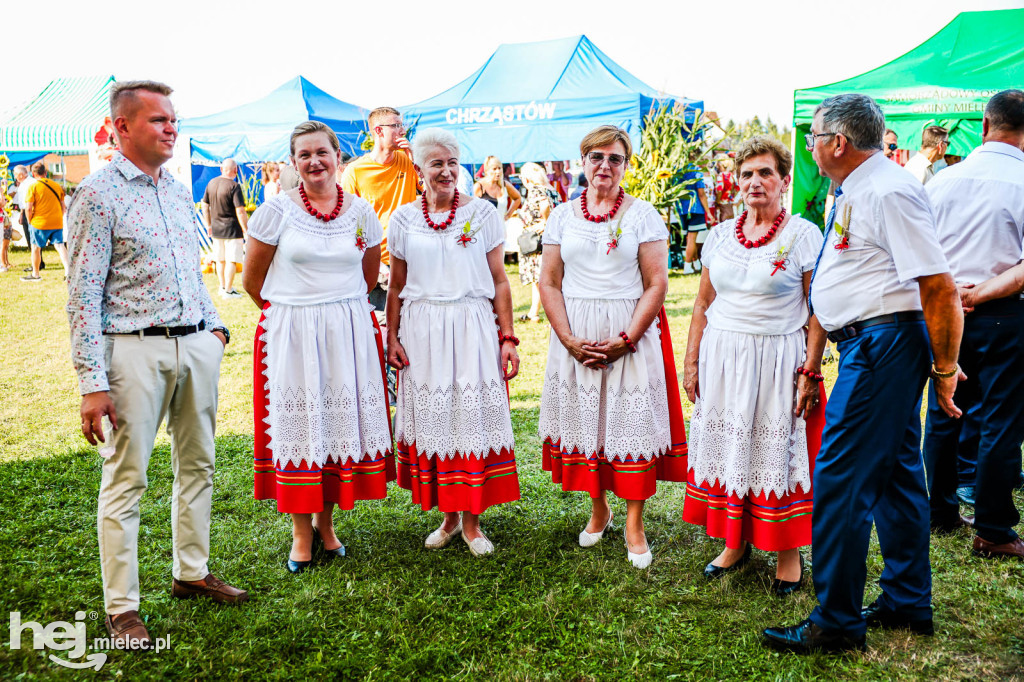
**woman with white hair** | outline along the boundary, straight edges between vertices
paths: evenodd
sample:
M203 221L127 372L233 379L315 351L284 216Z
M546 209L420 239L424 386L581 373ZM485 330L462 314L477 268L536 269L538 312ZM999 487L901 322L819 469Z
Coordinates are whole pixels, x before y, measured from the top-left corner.
M413 161L425 189L421 200L402 206L391 215L389 230L391 269L387 308L389 365L399 370L396 439L399 485L411 491L413 500L426 512L436 506L444 515L444 522L425 539L427 549L446 547L459 533L475 557L493 552L493 545L480 529L479 516L490 506L520 499L506 381L518 373L517 339L513 334L511 290L503 267L505 234L501 217L488 202L458 193L459 149L452 133L431 127L419 131L413 142Z
M539 314L541 303L539 284L541 269L541 252L540 237L544 232L547 219L551 211L559 202L558 194L550 185L543 167L538 164L530 162L521 166L519 175L524 187L523 198L523 205L519 212L524 224L524 230L534 233L538 238L538 250L530 253L524 253L520 242L519 274L521 284L532 288L531 305L529 312L520 317L521 321L540 322Z

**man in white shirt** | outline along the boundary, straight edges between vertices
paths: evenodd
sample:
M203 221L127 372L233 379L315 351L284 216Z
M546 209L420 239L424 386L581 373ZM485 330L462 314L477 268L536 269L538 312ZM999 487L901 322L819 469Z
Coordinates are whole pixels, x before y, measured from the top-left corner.
M922 133L922 146L919 152L907 162L904 168L909 171L923 185L928 183L939 169L935 164L940 160L944 159L944 155L948 146L948 130L940 126L927 126Z
M932 211L922 186L882 154L885 117L874 99L855 93L827 98L817 109L806 143L821 173L836 183L836 201L826 226L825 238L809 290L810 307L841 353L839 374L826 408L826 423L814 473L815 505L812 523L815 589L820 605L798 626L765 629L766 644L791 651L864 649L866 627L905 628L921 634L933 634L927 493L920 452L920 415L922 392L931 368L937 403L951 416L961 415L951 399L961 374L956 363L963 318L957 290L936 235ZM866 608L862 605L867 572L865 564L874 521L885 565L880 580L882 595Z
M935 210L939 239L961 292L965 321L960 360L968 379L957 388L956 401L975 416L980 433L977 457L974 554L985 558L1010 556L1024 561L1024 544L1012 528L1021 520L1011 494L1021 472L1021 443L1024 438L1024 305L1020 295L1024 287L1024 150L1024 91L1008 89L993 96L987 104L983 120L983 144L961 162L944 171L926 188ZM923 452L929 480L932 528L954 531L959 525L959 504L956 496L958 447L962 423L931 407L931 388Z

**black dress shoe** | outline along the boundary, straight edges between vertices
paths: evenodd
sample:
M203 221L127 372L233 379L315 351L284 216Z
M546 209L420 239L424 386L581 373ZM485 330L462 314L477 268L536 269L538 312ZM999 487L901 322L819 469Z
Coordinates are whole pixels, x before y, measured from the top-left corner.
M346 549L343 543L340 547L333 549L328 549L324 548L322 551L325 559L330 560L337 558L344 558L346 555Z
M907 629L917 634L934 635L933 619L931 617L914 619L881 607L877 599L868 606L862 608L862 613L869 628L879 627L883 629Z
M704 569L703 574L706 579L716 579L728 573L736 571L740 569L750 561L752 545L748 542L745 550L741 558L729 566L725 567L715 566L713 562L708 564Z
M957 518L954 522L932 523L930 527L931 532L937 535L948 535L953 534L963 528L973 528L975 517L958 514Z
M813 623L809 618L797 625L780 628L768 628L763 631L764 640L767 645L777 649L802 654L818 651L832 651L865 650L865 636L857 638L839 631L827 631Z
M311 565L312 561L295 561L288 558L286 564L288 571L294 574L301 574Z
M772 590L774 594L780 597L785 597L801 588L804 582L804 562L803 555L799 554L800 576L797 581L784 581L777 578L773 580Z
M346 550L343 544L339 547L334 549L326 549L322 539L317 528L313 528L312 556L322 555L325 559L330 560L337 558L342 558L346 556Z

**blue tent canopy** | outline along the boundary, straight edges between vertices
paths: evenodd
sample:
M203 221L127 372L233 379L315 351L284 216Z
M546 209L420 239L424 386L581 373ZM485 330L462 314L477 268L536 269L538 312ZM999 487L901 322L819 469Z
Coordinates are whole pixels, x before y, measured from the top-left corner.
M327 124L337 133L343 150L355 155L359 153L358 145L361 133L365 127L366 110L333 97L301 76L296 76L263 98L222 112L202 117L183 119L180 133L191 138L191 157L193 164L215 164L226 158L233 158L238 162L283 161L289 156L289 136L295 125L307 120L316 120Z
M692 120L704 102L663 96L618 65L583 35L568 38L537 42L500 45L483 66L460 83L436 96L403 109L405 120L419 128L438 127L447 129L454 133L461 147L461 162L482 163L488 155L497 155L504 163L573 158L579 154L579 140L597 125L612 124L625 128L637 145L644 116L656 105L684 105L687 119Z

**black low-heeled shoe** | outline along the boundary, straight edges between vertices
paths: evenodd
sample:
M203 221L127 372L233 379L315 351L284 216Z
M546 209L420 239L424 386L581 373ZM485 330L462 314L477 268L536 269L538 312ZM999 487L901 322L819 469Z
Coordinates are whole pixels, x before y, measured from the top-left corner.
M333 549L328 549L324 548L322 551L325 559L330 560L337 558L344 558L346 555L346 549L343 543L340 547Z
M346 549L343 543L339 548L331 549L326 549L322 539L317 528L313 528L313 539L312 556L322 555L325 559L330 560L337 558L342 558L346 556Z
M777 578L773 580L772 590L776 596L785 597L801 588L804 582L805 568L803 555L799 553L800 576L797 581L785 581Z
M713 562L708 564L704 569L703 574L706 579L716 579L728 573L736 571L740 569L750 561L752 552L752 545L748 542L741 558L729 566L725 567L715 566Z
M310 567L312 561L295 561L288 558L286 561L286 567L289 572L293 574L300 574Z

